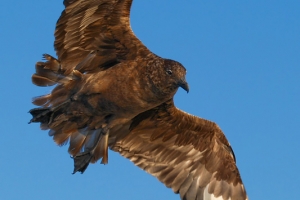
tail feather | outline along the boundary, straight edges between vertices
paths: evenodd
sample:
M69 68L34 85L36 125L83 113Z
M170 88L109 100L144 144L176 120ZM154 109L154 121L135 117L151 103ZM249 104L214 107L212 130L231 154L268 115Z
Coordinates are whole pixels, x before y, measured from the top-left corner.
M35 74L32 75L32 80L33 84L37 85L38 86L52 86L56 84L57 82L50 79L46 77L45 77Z
M56 84L58 80L63 78L63 77L61 73L59 73L60 65L59 61L51 56L47 54L44 54L43 57L46 61L47 62L37 62L36 65L36 72L32 77L32 81L35 85L42 86L51 86Z
M91 152L92 157L90 161L93 163L102 158L102 162L101 163L105 164L109 161L107 159L108 151L107 153L108 139L108 135L101 135L101 129L92 130L87 126L88 118L83 118L83 120L78 120L85 122L85 128L78 129L78 124L75 117L70 116L66 115L64 111L68 106L62 106L57 106L56 109L50 108L38 108L29 110L33 117L30 122L40 122L44 129L50 129L49 134L53 139L57 145L61 146L66 145L69 141L70 145L68 151L72 156L76 156L80 153L87 152Z
M53 71L59 71L61 69L60 62L58 60L51 56L47 54L43 54L43 58L46 60L48 60L47 66L44 67L48 69L49 69Z
M49 103L52 105L58 105L62 104L62 103L67 101L70 97L70 90L68 90L63 86L65 85L59 85L55 87L51 93L51 95L49 97Z
M62 146L66 145L68 143L69 139L69 138L72 133L67 133L61 130L59 130L55 132L53 136L53 139L57 145Z
M46 94L48 95L44 95L36 97L33 98L32 102L34 105L41 106L46 105L49 101L50 97L51 99L51 94Z
M102 135L102 137L98 144L99 147L98 150L99 151L98 154L95 155L94 160L95 158L94 162L95 162L100 158L102 158L101 163L102 164L107 164L108 162L108 142L109 134L104 134L106 135Z
M42 86L52 86L58 84L53 90L50 94L45 95L33 98L32 103L38 106L48 107L58 105L62 103L67 100L70 96L70 91L66 87L69 85L73 86L72 80L78 80L78 78L74 78L74 75L70 74L64 74L64 70L61 70L60 62L56 59L48 54L44 54L43 57L47 62L37 62L35 67L36 71L32 76L32 81L35 85ZM76 73L76 77L80 76L80 74Z
M103 135L101 129L105 116L101 117L99 116L95 118L89 115L84 115L87 108L81 102L71 101L71 97L78 82L81 81L84 75L80 71L80 65L77 70L74 70L70 72L62 70L59 60L47 54L43 54L45 62L36 62L36 71L32 77L32 81L35 85L42 86L48 86L57 85L50 94L45 95L33 98L32 103L43 107L33 109L29 111L32 116L30 122L40 122L42 130L49 130L49 136L51 136L57 145L61 146L69 143L70 145L68 151L74 158L76 167L74 172L79 171L83 172L88 165L87 161L93 163L102 158L102 163L106 164L108 158L107 154L108 140L108 135ZM84 62L88 63L89 58Z
M86 135L79 132L79 130L75 131L77 132L72 133L72 134L70 138L70 143L68 151L72 156L74 156L80 152L80 150L81 150L86 138Z
M47 62L37 62L36 65L36 72L32 77L32 81L35 85L40 86L50 86L54 85L58 83L63 84L67 83L71 80L73 80L73 75L71 74L63 74L65 73L62 69L61 71L61 66L59 61L53 57L47 54L44 54L43 57L46 61Z
M53 139L57 145L62 146L66 145L68 142L70 137L73 133L77 131L77 128L76 123L68 121L60 124L59 125L60 128L56 131L49 131L49 135L54 137L53 138Z

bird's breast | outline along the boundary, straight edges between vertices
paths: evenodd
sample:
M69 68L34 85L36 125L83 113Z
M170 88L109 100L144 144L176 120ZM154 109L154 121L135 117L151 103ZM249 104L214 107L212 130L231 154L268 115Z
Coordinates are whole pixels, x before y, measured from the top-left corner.
M121 117L133 117L140 113L150 109L161 104L164 100L152 91L152 86L145 74L142 67L137 67L135 62L115 66L105 71L101 71L97 73L90 74L86 74L79 88L80 88L77 96L79 96L93 109L99 113L108 113L120 116Z

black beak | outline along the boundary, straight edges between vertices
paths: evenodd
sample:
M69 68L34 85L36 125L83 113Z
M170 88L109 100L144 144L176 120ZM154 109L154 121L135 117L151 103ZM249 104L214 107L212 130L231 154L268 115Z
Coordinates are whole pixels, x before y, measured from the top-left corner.
M186 78L182 78L178 83L178 86L182 88L188 93L189 92L189 88L188 84L185 79Z

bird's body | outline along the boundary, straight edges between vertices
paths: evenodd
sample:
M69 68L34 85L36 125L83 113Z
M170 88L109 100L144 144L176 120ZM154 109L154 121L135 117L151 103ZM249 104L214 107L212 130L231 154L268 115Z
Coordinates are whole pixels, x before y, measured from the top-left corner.
M213 122L190 115L176 108L173 102L173 97L179 87L189 91L188 85L185 79L186 69L178 62L168 59L164 59L152 53L137 39L131 30L129 23L129 14L132 0L96 0L92 1L76 0L64 0L66 8L57 23L55 35L55 44L58 60L47 54L43 55L47 62L37 62L36 71L32 78L33 83L39 86L57 85L50 94L35 98L33 103L41 107L30 110L33 117L31 122L41 122L41 128L45 130L50 129L49 134L59 146L70 142L69 153L74 157L74 173L78 171L84 172L89 164L101 159L104 164L108 163L108 148L119 153L133 162L138 166L156 177L168 187L172 188L174 192L180 193L182 199L191 200L223 199L240 200L248 199L239 173L235 163L235 159L231 146L218 126Z
M131 119L138 114L155 107L172 98L178 88L165 93L153 83L152 73L147 70L154 69L152 59L146 58L146 59L135 61L129 61L115 66L106 70L91 74L87 74L81 82L80 87L74 97L75 98L96 98L95 103L100 105L95 105L91 106L100 114L105 113L113 114L120 117L124 116L127 118ZM164 63L164 59L156 57L158 63L157 67L160 67ZM105 102L108 102L112 105L109 105ZM164 74L164 71L160 72Z
M149 80L148 80L144 70L140 70L141 67L145 68L148 64L145 62L141 62L139 67L137 62L134 61L115 66L106 70L91 74L87 74L80 83L80 87L74 95L74 99L80 102L84 99L89 104L93 111L97 115L103 115L112 114L118 118L126 118L131 119L138 114L159 105L158 101L162 103L171 97L169 95L164 98L156 95L151 89L152 85ZM131 76L123 76L119 73L122 72ZM134 80L133 77L137 77Z
M67 76L62 73L59 65L59 61L48 55L44 55L48 62L44 63L39 62L37 65L37 76L33 76L33 81L40 82L39 75L47 76L51 79L51 73L42 70L55 69L60 77L59 81L63 83L63 87L58 87L59 89L52 92L53 99L48 99L51 104L51 109L34 109L30 112L34 115L32 122L48 122L41 125L46 126L52 130L50 135L54 135L54 139L59 145L65 142L73 131L82 129L87 132L83 134L94 139L85 146L85 150L80 156L80 161L76 162L82 141L73 140L75 145L71 145L69 151L75 158L75 167L74 172L79 171L83 172L86 168L90 160L95 161L102 157L102 163L106 164L108 160L107 150L109 143L114 143L117 141L110 136L109 132L115 128L128 123L137 115L160 105L173 97L179 85L188 90L188 87L184 77L186 72L185 68L178 62L161 58L153 54L149 54L148 56L116 64L115 66L104 70L97 70L92 73L83 74L79 71L75 70ZM165 79L168 70L173 71L179 74L171 78ZM87 157L85 162L80 162L84 154ZM94 152L97 147L100 152L96 157Z

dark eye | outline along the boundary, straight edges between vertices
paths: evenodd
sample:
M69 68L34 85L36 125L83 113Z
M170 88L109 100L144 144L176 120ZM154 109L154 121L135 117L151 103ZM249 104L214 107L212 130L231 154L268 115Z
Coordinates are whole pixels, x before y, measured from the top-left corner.
M169 75L172 75L172 70L168 70L165 72Z

